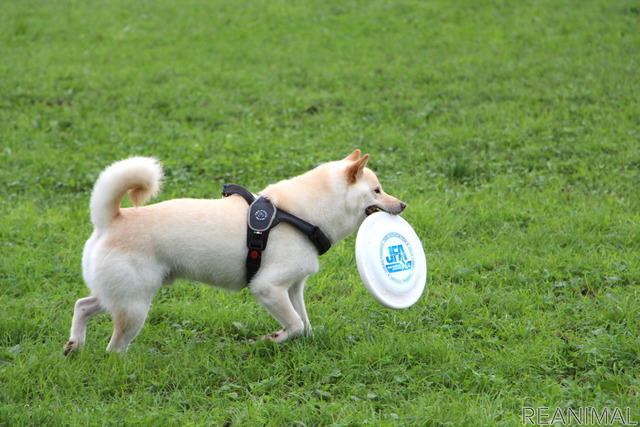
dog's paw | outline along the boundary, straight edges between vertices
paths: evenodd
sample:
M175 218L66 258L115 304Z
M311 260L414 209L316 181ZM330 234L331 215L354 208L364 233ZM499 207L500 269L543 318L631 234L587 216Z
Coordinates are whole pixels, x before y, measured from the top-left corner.
M79 346L77 342L72 340L71 340L64 345L63 350L63 354L64 356L68 356L70 354L77 353L79 350Z
M278 343L280 343L284 341L289 338L289 333L286 329L286 328L281 330L265 336L262 339L263 341L266 340L272 341Z

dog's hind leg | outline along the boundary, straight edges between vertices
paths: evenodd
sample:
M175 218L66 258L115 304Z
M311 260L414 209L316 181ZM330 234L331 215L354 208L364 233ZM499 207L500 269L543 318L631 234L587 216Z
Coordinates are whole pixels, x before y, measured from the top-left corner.
M104 313L105 309L101 306L97 296L90 296L92 297L83 298L76 301L74 311L69 341L64 345L64 354L67 355L72 352L80 350L84 344L86 336L87 321L98 314Z
M107 347L107 351L115 351L119 353L126 351L130 343L137 335L145 322L151 302L141 301L128 302L126 307L116 312L112 313L114 324L114 330L110 341Z
M304 294L305 280L300 281L295 283L288 291L290 300L294 308L300 317L303 322L305 331L307 333L311 333L312 329L306 310L304 299Z
M304 334L305 323L292 304L289 294L290 283L286 283L274 285L272 283L258 280L253 280L250 285L250 289L261 305L283 326L282 330L273 333L264 337L263 340L271 340L277 342L281 342L289 338Z

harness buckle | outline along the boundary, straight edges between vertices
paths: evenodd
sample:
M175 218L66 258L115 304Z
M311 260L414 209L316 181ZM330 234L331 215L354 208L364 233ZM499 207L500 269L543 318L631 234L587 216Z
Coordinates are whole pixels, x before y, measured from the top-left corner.
M268 231L262 232L264 231L256 231L249 229L247 233L247 246L250 251L258 251L262 252L266 249L268 236Z

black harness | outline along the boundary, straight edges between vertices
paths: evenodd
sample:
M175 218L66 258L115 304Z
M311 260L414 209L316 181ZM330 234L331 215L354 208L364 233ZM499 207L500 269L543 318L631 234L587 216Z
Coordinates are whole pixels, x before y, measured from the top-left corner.
M270 230L281 222L287 222L305 234L318 250L319 255L326 253L331 247L331 242L321 229L285 211L276 208L267 197L256 197L244 187L237 185L225 185L221 194L225 197L235 194L242 196L249 205L247 224L247 243L248 251L246 260L247 278L248 284L259 269L261 264L262 253L266 247Z

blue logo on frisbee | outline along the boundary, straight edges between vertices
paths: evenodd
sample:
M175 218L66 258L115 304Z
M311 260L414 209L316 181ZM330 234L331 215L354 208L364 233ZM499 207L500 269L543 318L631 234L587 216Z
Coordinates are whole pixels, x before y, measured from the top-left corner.
M385 273L389 279L398 284L406 284L413 276L415 263L413 253L409 244L402 234L395 232L387 234L382 240L380 247L380 259Z

